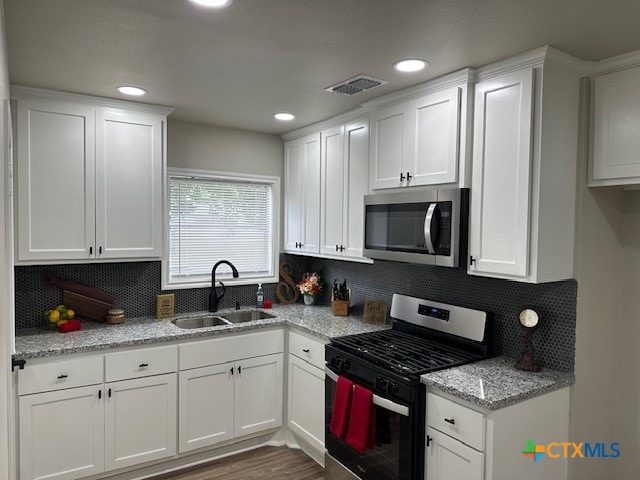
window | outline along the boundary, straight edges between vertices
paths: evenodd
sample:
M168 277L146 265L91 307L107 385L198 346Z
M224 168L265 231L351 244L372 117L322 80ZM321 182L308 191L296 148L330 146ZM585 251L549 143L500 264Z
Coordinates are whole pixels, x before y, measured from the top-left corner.
M279 178L248 175L226 174L186 170L168 169L168 239L163 268L163 288L183 288L208 287L211 283L211 269L218 260L226 259L235 265L239 273L239 278L228 282L232 284L248 284L277 282L279 187ZM226 280L232 278L229 266L221 265L216 273L216 280Z

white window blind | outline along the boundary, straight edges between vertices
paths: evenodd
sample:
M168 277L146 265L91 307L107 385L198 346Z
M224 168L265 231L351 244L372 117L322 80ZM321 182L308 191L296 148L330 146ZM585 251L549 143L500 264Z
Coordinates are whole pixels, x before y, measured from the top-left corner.
M257 279L275 276L274 245L276 232L274 217L274 182L240 178L232 179L213 176L187 176L169 173L169 284L210 282L212 266L218 261L224 259L234 264L238 270L241 279ZM230 269L222 264L217 273L216 279L230 278Z

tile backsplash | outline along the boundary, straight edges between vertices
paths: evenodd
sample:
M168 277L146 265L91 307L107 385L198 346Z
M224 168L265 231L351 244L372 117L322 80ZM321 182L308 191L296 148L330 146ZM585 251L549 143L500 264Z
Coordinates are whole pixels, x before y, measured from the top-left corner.
M489 278L470 276L459 270L394 262L376 261L373 265L285 254L281 257L294 265L294 279L298 280L305 271L323 271L327 287L319 300L320 304L328 304L330 287L334 278L340 281L346 278L352 293L352 312L362 312L365 299L381 299L390 302L393 293L399 293L491 312L494 319L493 344L495 353L516 357L522 353L522 331L516 317L523 305L537 308L542 317L541 325L534 335L536 356L544 366L570 372L574 367L577 283L573 280L536 285ZM153 316L155 312L155 296L160 293L175 293L176 313L184 313L207 310L209 288L185 289L161 292L161 262L128 262L95 264L15 267L16 309L16 329L23 329L45 325L41 315L43 310L61 302L62 294L60 288L43 283L43 276L47 273L63 280L72 280L116 294L118 306L124 308L128 317ZM255 305L256 285L227 287L227 292L220 304L220 308L231 308L238 300L243 307ZM275 284L264 285L265 298L275 299Z
M543 365L563 371L574 371L577 282L572 280L542 284L532 284L468 275L461 270L421 265L382 261L366 264L292 255L284 255L294 266L297 272L312 271L323 271L327 286L325 293L319 301L326 304L330 302L330 288L335 278L339 281L346 279L351 290L353 311L362 312L365 299L380 299L390 302L393 292L490 312L493 314L493 346L495 354L519 357L522 352L522 331L517 316L523 306L530 306L537 309L542 318L540 326L534 334L534 345L536 357Z
M62 290L58 287L43 283L44 274L49 274L60 279L70 280L107 291L116 295L118 307L124 308L128 317L155 316L155 295L162 293L175 293L175 313L185 313L207 310L210 288L205 288L161 291L161 262L150 262L102 263L74 265L23 266L15 267L16 329L25 329L46 325L41 316L43 310L59 304L62 299ZM226 293L220 302L219 309L232 308L238 300L243 307L255 306L257 284L244 286L227 287ZM275 285L263 285L266 298L275 299Z

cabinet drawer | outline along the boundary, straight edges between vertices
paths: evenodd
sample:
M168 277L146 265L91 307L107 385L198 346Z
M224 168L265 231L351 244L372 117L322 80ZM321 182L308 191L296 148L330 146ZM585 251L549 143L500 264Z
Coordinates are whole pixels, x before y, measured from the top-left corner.
M283 352L284 338L283 329L275 331L265 331L218 338L204 341L200 341L180 346L179 358L180 362L180 370L184 370L220 364L237 360Z
M170 346L141 349L106 355L106 382L111 382L115 381L169 373L177 371L177 346Z
M290 353L300 358L321 369L324 369L325 362L324 355L324 343L320 340L316 340L309 337L293 331L289 331L289 353Z
M455 438L479 451L484 451L485 423L485 418L483 414L467 408L452 401L429 392L427 402L427 424L432 427Z
M27 364L24 370L19 371L18 384L18 391L21 395L58 390L103 383L104 379L103 356L83 358L32 365Z

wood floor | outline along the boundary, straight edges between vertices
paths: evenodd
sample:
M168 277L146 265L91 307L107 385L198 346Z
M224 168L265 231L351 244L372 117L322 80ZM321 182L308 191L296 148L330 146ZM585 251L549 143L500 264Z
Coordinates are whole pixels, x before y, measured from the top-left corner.
M286 447L263 447L258 449L217 460L205 465L170 474L154 477L154 480L324 480L324 471L319 465L300 450L291 449Z

